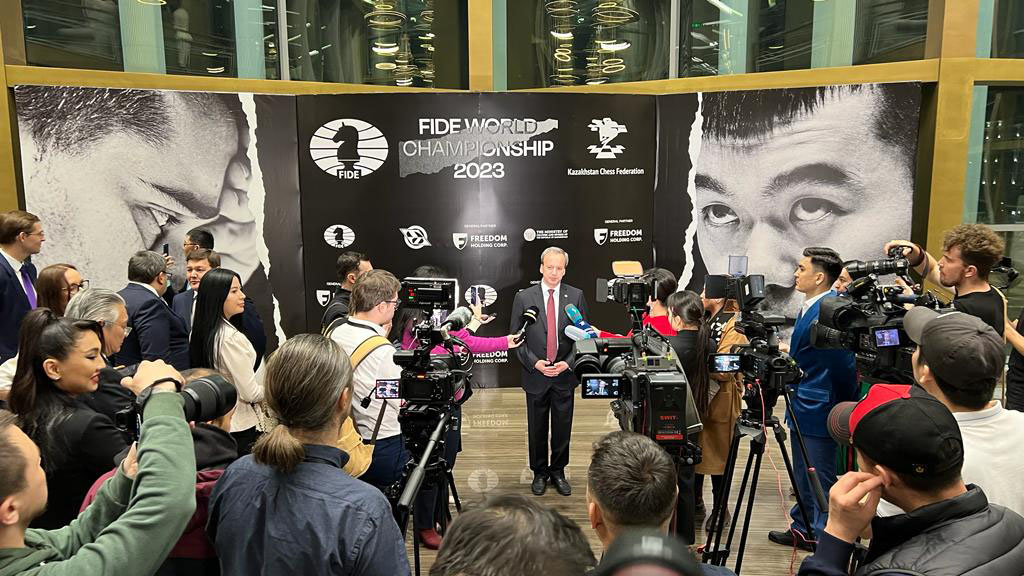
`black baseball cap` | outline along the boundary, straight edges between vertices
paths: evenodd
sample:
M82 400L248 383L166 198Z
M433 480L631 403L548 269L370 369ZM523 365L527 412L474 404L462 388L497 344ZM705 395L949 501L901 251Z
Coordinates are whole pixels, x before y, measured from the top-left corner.
M907 335L920 346L922 355L933 373L949 386L971 390L994 386L1002 373L1004 365L1004 345L1002 337L989 325L976 316L954 310L940 312L921 306L916 306L905 315L903 323Z
M947 407L919 386L886 384L873 385L865 398L858 402L844 402L835 406L829 414L828 429L833 438L840 444L852 444L873 461L897 472L922 477L935 477L956 468L962 467L964 454L962 437L957 422Z

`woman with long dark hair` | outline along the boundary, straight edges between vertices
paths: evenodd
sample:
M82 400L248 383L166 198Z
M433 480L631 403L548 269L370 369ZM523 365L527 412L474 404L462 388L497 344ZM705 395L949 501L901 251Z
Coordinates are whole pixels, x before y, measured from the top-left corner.
M114 456L127 448L126 441L109 417L99 414L78 400L80 396L93 392L98 386L100 371L104 367L102 329L98 322L61 318L49 308L38 308L25 315L20 328L18 365L8 401L11 410L19 416L22 429L39 447L49 489L47 510L32 522L32 527L50 529L66 526L77 516L80 505L93 481L115 466Z
M507 350L519 346L514 340L514 335L494 337L480 337L472 334L485 320L481 315L481 304L473 304L474 320L465 328L450 332L451 335L463 341L471 352L478 354ZM424 311L416 309L402 309L393 325L391 333L394 339L400 341L403 350L413 350L419 346L412 329L419 323L430 318ZM427 548L435 549L439 547L441 539L435 528L434 517L434 509L419 505L414 515L421 540ZM454 468L456 456L461 450L461 406L457 405L451 416L448 433L445 439L445 461L449 472ZM412 276L418 278L451 278L444 269L434 265L424 265L415 269ZM448 354L444 347L437 346L432 350L432 354ZM441 311L438 317L442 319L452 311Z
M69 300L81 289L87 285L87 281L83 279L75 266L68 264L54 264L45 268L39 273L35 286L38 299L38 306L49 308L59 316L63 316Z
M228 466L212 492L207 532L217 551L224 576L256 574L346 574L372 576L410 574L406 549L386 497L371 485L355 479L343 470L348 456L335 445L353 400L353 370L348 356L336 342L317 334L300 334L281 345L265 362L266 399L280 423L258 440L251 453Z
M239 275L231 270L219 268L211 270L204 275L199 285L192 326L189 354L191 368L207 368L216 370L227 377L236 387L238 399L231 423L231 434L239 444L239 454L248 454L262 431L258 429L259 421L257 413L261 408L255 405L263 400L263 385L257 378L253 368L257 357L255 349L245 336L230 320L244 312L245 300Z

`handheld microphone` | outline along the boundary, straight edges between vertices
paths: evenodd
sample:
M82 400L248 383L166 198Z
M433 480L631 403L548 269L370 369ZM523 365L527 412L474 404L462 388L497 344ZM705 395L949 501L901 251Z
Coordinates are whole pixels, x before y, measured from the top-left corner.
M592 333L573 325L569 325L565 327L564 332L567 337L574 341L578 341L596 337Z
M536 322L539 312L538 306L529 306L523 313L521 318L523 323L520 329L514 334L514 343L520 343L525 337L525 332L528 328L528 327Z
M452 313L447 316L439 327L443 332L458 330L463 328L472 321L473 313L469 308L463 306L455 309Z
M598 335L597 331L585 320L577 307L573 304L568 304L565 308L565 312L572 323L577 327L591 334L591 337L597 337Z

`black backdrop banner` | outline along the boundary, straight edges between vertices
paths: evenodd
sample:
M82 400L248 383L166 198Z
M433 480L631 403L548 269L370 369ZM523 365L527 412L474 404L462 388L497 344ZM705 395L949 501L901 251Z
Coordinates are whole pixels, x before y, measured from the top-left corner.
M317 330L324 306L337 283L333 262L343 249L367 252L376 268L385 268L401 278L424 264L440 266L459 281L464 305L470 286L485 286L487 310L499 317L481 329L479 335L499 337L508 333L512 300L516 292L539 280L539 256L545 247L557 244L571 255L565 282L583 289L591 305L590 322L610 331L628 330L627 311L616 303L596 304L595 277L609 277L613 260L639 260L646 266L652 265L653 202L656 156L656 107L651 96L498 94L404 94L298 97L300 171L308 330ZM476 381L481 386L518 385L518 363L502 352L477 358Z

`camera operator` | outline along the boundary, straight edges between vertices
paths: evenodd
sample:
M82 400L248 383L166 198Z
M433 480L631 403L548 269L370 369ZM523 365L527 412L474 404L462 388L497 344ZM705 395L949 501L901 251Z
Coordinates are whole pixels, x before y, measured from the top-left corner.
M696 466L695 487L698 517L706 514L707 508L703 499L703 482L706 475L711 475L712 492L715 499L722 493L725 469L736 421L740 413L743 386L741 373L710 373L708 383L708 408L702 419L704 426L701 436L702 461ZM748 344L747 338L736 330L738 307L736 300L720 298L712 299L701 296L704 312L704 321L708 327L710 341L708 349L716 353L732 353L734 346ZM729 516L728 510L723 508L727 524ZM711 521L710 515L707 522Z
M644 435L626 431L614 431L594 443L594 451L589 468L586 500L588 516L592 527L606 550L628 529L641 528L655 529L662 534L668 534L680 493L677 487L676 468L670 455L653 440ZM701 565L704 574L733 574L724 567Z
M53 531L25 529L47 507L47 486L45 474L40 465L40 449L14 425L14 414L0 411L0 573L7 575L62 574L119 576L154 574L178 539L195 509L194 488L195 464L188 424L184 420L182 396L175 393L181 381L180 374L161 361L142 363L128 385L137 393L149 388L153 391L144 404L142 432L138 446L131 449L112 478L103 485L94 502L69 525Z
M914 307L904 318L904 328L911 339L919 345L912 358L915 381L949 409L958 423L963 442L964 458L962 471L963 481L983 488L990 502L1004 506L1020 514L1024 512L1024 493L1019 485L1024 473L1024 460L1017 455L1024 442L1024 414L1002 408L998 400L993 401L993 394L1003 368L1003 340L978 317L956 312L942 314L924 307ZM896 515L904 512L883 500L877 508L880 516Z
M482 504L459 515L452 525L430 571L430 576L467 576L471 575L506 576L539 575L584 576L597 563L586 537L575 522L553 509L518 494L506 494L490 498Z
M49 502L45 511L33 518L32 528L54 529L66 525L76 517L80 504L92 483L114 465L114 456L128 447L127 441L111 419L92 410L77 398L96 390L101 369L106 366L102 357L102 332L99 323L57 317L50 309L41 308L29 312L22 321L19 343L18 365L9 400L11 410L20 417L21 427L39 448L49 487Z
M853 443L862 471L845 473L830 490L828 521L815 553L802 562L800 576L846 576L855 541L870 524L872 536L867 554L855 575L894 576L908 574L1020 574L1024 561L1024 518L1010 510L989 502L981 487L965 484L961 476L965 447L956 419L945 406L918 386L875 384L862 401L839 404L828 417L829 431L839 444ZM889 518L875 517L876 507L882 497L908 512Z
M814 548L808 528L812 528L817 536L824 529L828 511L819 509L806 471L810 466L816 469L823 489L826 493L836 480L836 456L837 446L828 433L826 422L830 410L839 402L857 399L857 378L854 353L844 350L827 350L814 348L810 342L810 328L818 318L820 300L827 295L836 295L830 288L840 275L843 265L839 255L831 248L811 247L806 248L794 274L796 290L804 294L805 298L791 337L790 353L804 373L790 398L795 425L787 412L787 422L794 437L793 429L797 424L802 434L809 459L806 463L796 441L792 446L792 465L797 486L794 487L812 523L811 527L805 526L800 511L799 503L790 510L792 523L788 531L769 531L769 541L788 546L796 546L805 550Z
M362 274L373 269L372 265L367 255L356 251L346 251L338 256L336 267L338 278L341 283L337 291L325 308L324 314L321 323L321 333L329 337L332 330L345 321L349 313L351 294L355 283Z
M887 243L884 249L887 255L891 248L902 246L911 266L927 280L953 290L954 294L953 305L957 310L979 317L1003 337L1005 324L1005 302L1003 296L988 281L990 271L999 261L1003 255L1005 243L994 231L982 224L960 224L944 234L941 259L937 261L920 246L904 240L894 240Z
M266 398L280 423L256 442L251 456L245 456L229 466L213 490L207 531L214 542L225 576L260 574L331 574L357 576L393 576L410 574L404 543L385 497L372 487L352 478L343 470L348 455L334 446L353 399L351 364L335 342L317 334L302 334L288 340L269 358L266 367Z
M489 322L490 318L484 319L480 317L480 305L474 305L474 319L466 328L450 332L451 335L463 341L474 354L479 354L511 349L519 345L515 340L515 335L492 337L476 337L471 331L475 331L481 323ZM414 331L415 325L427 319L426 312L416 309L402 309L393 328L394 338L400 342L402 350L415 350L418 346ZM444 458L449 473L454 468L456 457L461 450L461 423L462 411L461 404L456 404L449 419L449 426L444 445ZM437 549L441 541L441 536L436 532L433 512L436 507L431 507L429 514L422 518L417 517L417 524L423 527L420 532L420 539L429 549ZM412 276L416 278L450 278L446 271L437 266L425 265L414 269ZM446 350L441 346L436 346L430 354L447 354ZM452 311L439 311L442 318Z

